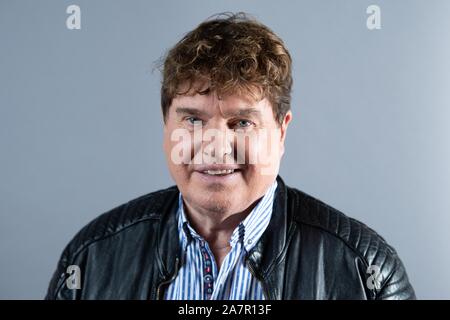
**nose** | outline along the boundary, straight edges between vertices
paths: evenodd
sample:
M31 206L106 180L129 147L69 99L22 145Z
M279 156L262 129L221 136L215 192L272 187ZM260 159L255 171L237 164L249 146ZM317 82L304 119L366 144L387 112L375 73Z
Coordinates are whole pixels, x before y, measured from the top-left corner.
M210 128L206 129L203 135L203 154L204 160L211 164L214 163L224 163L228 160L231 160L233 157L234 143L234 133L232 129L216 126L218 127Z
M204 154L209 157L213 158L217 161L223 161L227 156L231 156L233 152L233 139L232 137L233 133L228 130L212 129L208 129L204 136L203 142L203 146Z

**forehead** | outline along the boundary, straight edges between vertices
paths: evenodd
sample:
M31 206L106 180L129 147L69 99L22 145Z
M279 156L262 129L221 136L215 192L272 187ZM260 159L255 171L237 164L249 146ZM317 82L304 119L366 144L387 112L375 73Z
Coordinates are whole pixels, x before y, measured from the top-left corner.
M223 116L247 113L248 110L256 111L262 114L268 112L272 115L272 109L268 99L264 98L257 101L250 96L240 95L234 94L228 95L220 99L215 92L204 94L198 94L200 93L185 95L177 95L173 100L170 108L172 112L176 113L180 110L193 109L197 110L202 113L213 115L220 112Z

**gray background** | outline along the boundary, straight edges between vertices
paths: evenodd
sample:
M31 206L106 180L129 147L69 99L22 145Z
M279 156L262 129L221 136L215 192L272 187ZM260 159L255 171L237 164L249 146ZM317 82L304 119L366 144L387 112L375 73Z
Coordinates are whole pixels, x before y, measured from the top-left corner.
M10 1L0 0L0 298L42 298L62 249L80 228L101 213L138 196L173 184L166 168L162 148L162 127L159 102L160 74L152 71L153 63L186 32L214 13L226 11L246 11L268 25L284 39L294 59L293 121L288 131L287 148L281 172L286 182L316 197L374 228L396 248L404 263L419 298L450 298L450 234L450 92L450 1L154 1ZM374 3L381 7L382 30L369 31L366 26L366 7ZM66 6L77 3L81 8L82 30L67 30L66 25Z

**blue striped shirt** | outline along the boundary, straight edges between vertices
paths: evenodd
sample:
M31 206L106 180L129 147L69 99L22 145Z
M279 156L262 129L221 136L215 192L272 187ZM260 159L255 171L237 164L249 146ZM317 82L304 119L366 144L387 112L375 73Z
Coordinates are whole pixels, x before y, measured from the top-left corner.
M185 215L181 192L179 196L178 221L179 239L182 252L182 265L176 278L169 286L165 293L165 300L261 300L265 299L261 283L252 276L245 262L246 255L255 245L269 224L272 213L274 195L277 184L276 180L251 212L238 226L233 232L230 241L231 250L226 256L219 270L207 242L190 226Z

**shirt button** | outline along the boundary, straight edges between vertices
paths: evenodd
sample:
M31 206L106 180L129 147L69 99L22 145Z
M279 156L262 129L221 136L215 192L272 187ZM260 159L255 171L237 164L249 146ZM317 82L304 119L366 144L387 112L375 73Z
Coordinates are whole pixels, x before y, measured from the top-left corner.
M206 275L204 276L204 280L207 284L208 283L212 282L212 276L210 275Z
M248 239L247 243L250 245L250 243L251 245L253 241L251 240L253 239Z

